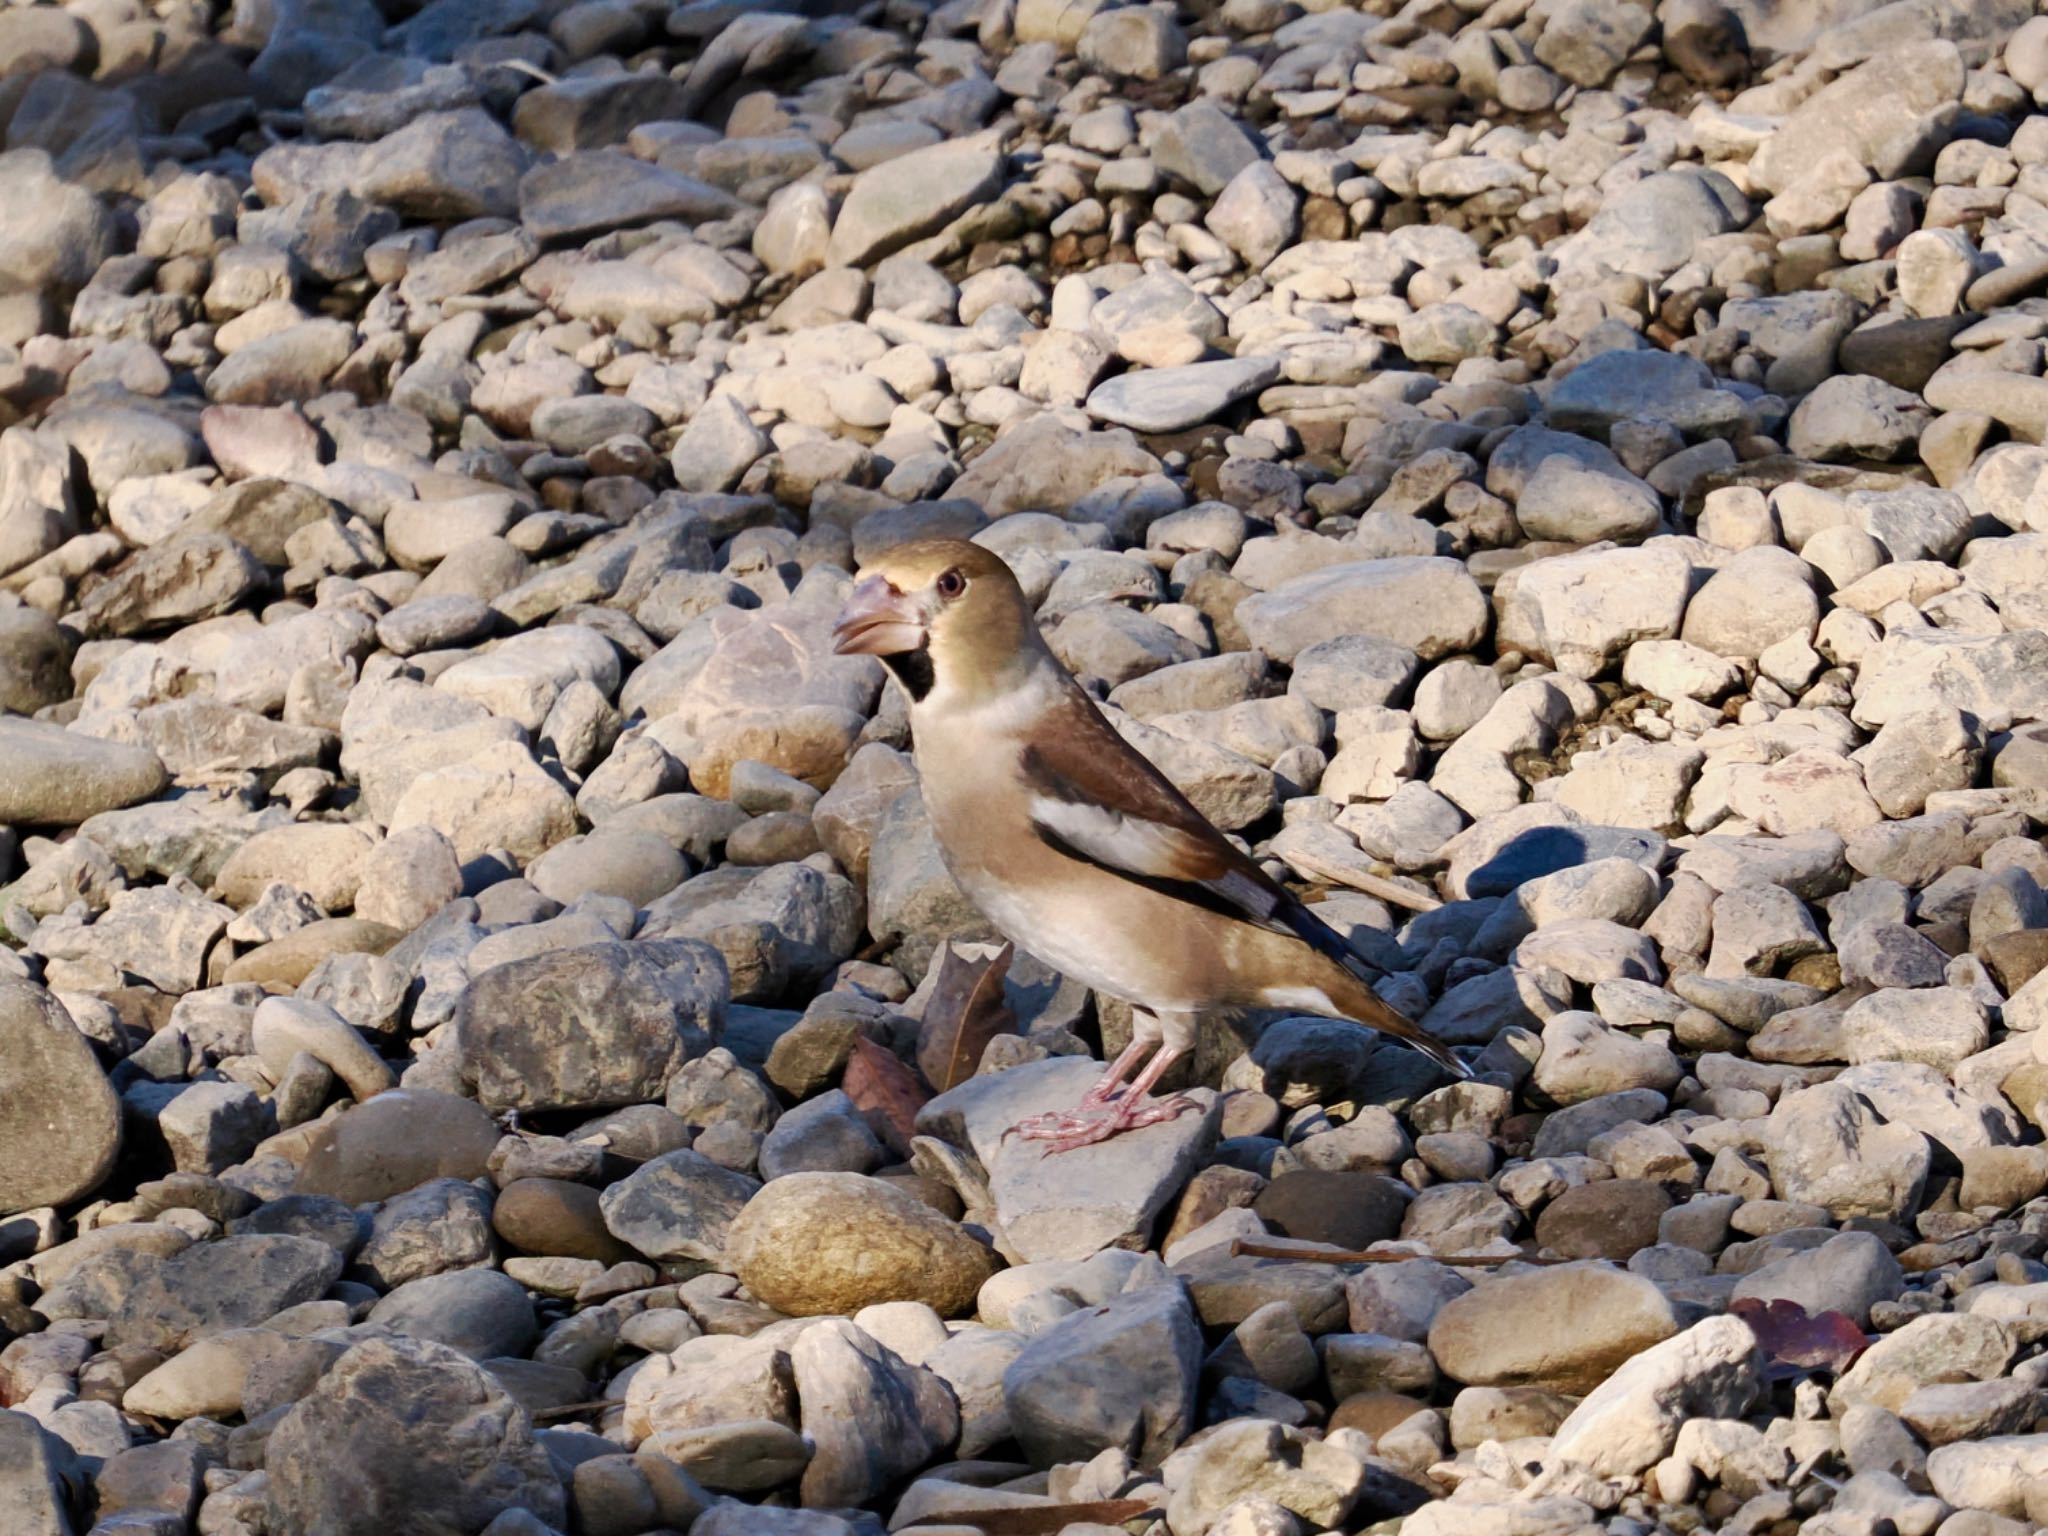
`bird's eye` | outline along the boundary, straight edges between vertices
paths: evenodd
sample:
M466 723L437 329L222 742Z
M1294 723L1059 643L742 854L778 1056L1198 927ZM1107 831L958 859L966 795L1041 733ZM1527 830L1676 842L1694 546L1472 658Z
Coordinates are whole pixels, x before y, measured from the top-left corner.
M956 599L963 594L967 586L967 579L958 568L950 568L937 577L936 590L940 597L949 600Z

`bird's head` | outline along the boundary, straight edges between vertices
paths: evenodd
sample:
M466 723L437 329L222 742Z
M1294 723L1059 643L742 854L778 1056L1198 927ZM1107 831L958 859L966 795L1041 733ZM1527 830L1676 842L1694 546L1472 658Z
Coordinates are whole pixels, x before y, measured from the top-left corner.
M964 704L996 695L1044 650L1026 598L1005 561L989 550L962 540L921 540L892 547L866 564L834 627L835 652L879 656L917 703L939 687Z

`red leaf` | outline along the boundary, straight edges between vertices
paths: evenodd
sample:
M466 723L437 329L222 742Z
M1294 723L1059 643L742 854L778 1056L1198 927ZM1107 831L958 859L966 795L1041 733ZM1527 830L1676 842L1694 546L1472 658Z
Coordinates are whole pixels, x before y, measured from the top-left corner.
M917 1112L930 1098L910 1068L890 1050L865 1036L856 1037L840 1086L880 1137L901 1157L908 1158Z
M1809 1316L1797 1302L1781 1299L1738 1298L1729 1311L1752 1329L1770 1365L1797 1373L1822 1369L1838 1376L1847 1369L1871 1342L1850 1316L1832 1310Z
M1016 1017L1006 1002L1003 983L1014 951L1005 943L995 954L984 960L968 960L948 945L937 953L938 972L924 1014L916 1051L918 1066L933 1091L942 1093L974 1076L986 1046L995 1036L1016 1032Z

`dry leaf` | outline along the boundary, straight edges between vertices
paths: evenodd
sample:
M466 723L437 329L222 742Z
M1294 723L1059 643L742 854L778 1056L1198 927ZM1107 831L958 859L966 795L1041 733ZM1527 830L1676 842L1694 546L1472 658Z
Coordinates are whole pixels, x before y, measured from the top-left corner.
M1006 1002L1003 984L1013 951L1006 943L993 956L978 960L964 958L949 945L938 953L938 972L919 1034L916 1053L918 1066L933 1091L942 1093L972 1077L991 1038L1016 1031L1015 1015Z
M1146 1500L1118 1499L1027 1508L936 1513L916 1520L903 1527L907 1530L933 1525L976 1527L988 1536L1054 1536L1069 1524L1086 1523L1117 1525L1150 1511L1155 1507Z
M899 1157L909 1158L917 1114L930 1097L913 1071L886 1047L865 1036L856 1036L840 1087L872 1127Z
M1729 1311L1752 1329L1774 1375L1798 1374L1821 1369L1840 1376L1871 1342L1850 1316L1831 1310L1809 1316L1801 1305L1790 1300L1747 1297L1732 1302Z

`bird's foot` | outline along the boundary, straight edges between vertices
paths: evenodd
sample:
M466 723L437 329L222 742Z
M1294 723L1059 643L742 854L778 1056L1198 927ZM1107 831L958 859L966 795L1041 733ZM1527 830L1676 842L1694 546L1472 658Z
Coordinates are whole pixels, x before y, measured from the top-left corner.
M1029 1118L1012 1127L1011 1132L1027 1140L1047 1141L1047 1154L1056 1154L1105 1141L1128 1130L1172 1120L1185 1111L1201 1109L1197 1101L1184 1095L1156 1098L1126 1094L1113 1102L1090 1104L1085 1102L1073 1110L1047 1113Z

